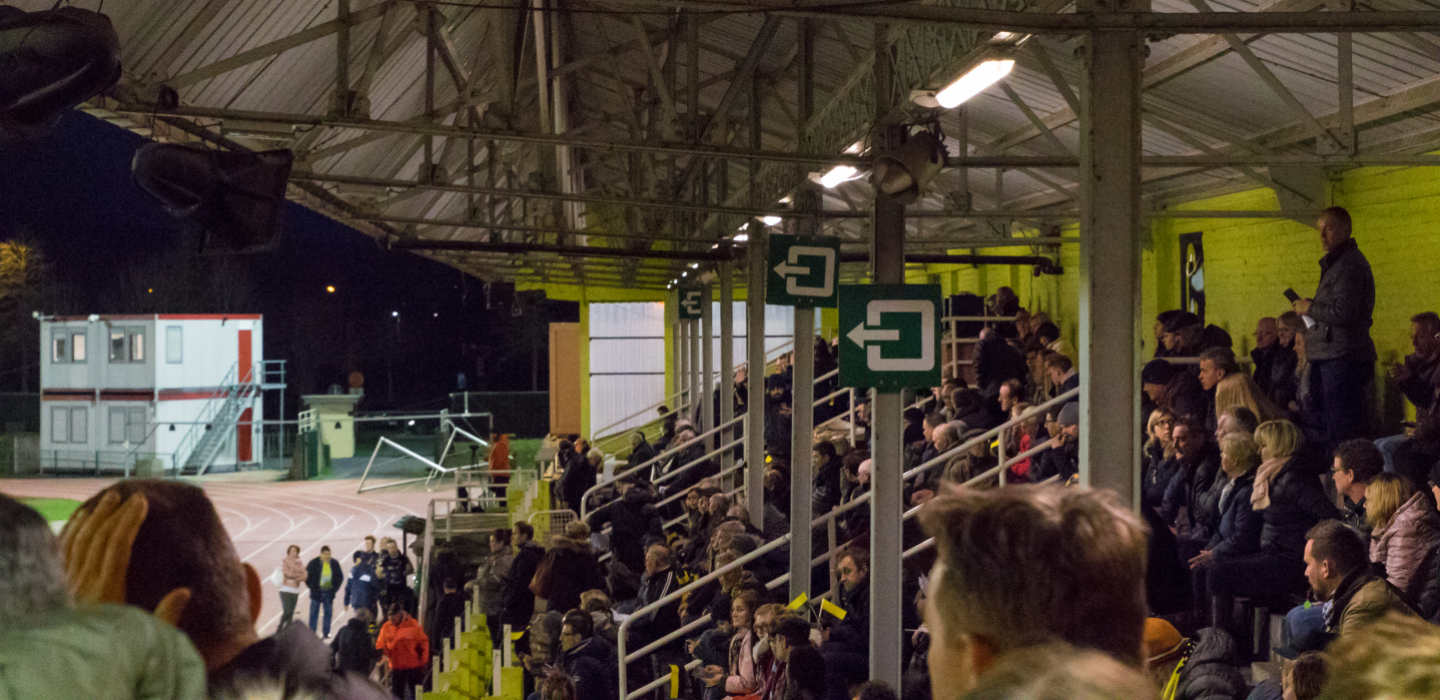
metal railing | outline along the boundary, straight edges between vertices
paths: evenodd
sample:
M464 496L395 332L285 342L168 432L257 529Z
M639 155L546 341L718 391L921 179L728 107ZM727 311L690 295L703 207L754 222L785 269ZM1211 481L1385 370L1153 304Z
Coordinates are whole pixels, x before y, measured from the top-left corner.
M592 494L599 489L646 468L661 463L667 457L673 456L696 444L703 444L707 438L721 431L745 422L746 417L742 415L707 431L675 447L670 448L635 466L616 473L608 480L599 481L582 495L581 517L587 517L589 513L596 509L588 508L588 503ZM703 462L703 458L691 463L691 465ZM677 473L681 470L675 470L671 473ZM662 476L657 482L666 478Z

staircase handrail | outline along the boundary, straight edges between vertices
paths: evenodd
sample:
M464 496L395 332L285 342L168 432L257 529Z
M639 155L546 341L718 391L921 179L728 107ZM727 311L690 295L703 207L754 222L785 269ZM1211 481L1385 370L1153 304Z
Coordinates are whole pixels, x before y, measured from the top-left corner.
M196 422L192 423L190 427L179 443L175 452L171 457L177 461L175 468L177 477L188 462L194 447L198 445L200 439L219 408L229 396L233 378L238 377L238 362L233 364L220 383L218 395L214 396L205 404ZM184 458L179 458L182 453Z
M719 432L730 428L745 421L746 417L742 415L736 417L705 432L678 446L668 449L636 466L614 474L609 480L599 481L582 495L582 507L581 518L586 517L591 510L585 506L593 492L602 487L662 461L665 457L674 455L695 444L703 444L705 439Z

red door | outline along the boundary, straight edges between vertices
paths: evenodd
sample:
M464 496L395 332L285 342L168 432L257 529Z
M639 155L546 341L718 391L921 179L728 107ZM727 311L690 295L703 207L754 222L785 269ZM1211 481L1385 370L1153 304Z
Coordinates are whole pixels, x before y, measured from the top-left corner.
M253 409L247 409L241 415L237 429L237 463L247 463L253 461L253 451L252 442L253 428L251 424L253 417Z
M252 331L248 330L240 330L238 334L239 338L238 357L238 369L239 383L251 382L252 366Z

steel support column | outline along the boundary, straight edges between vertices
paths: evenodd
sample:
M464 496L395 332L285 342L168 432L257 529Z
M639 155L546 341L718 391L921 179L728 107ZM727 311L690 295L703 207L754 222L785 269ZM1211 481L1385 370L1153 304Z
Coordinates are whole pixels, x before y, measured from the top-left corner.
M870 643L869 678L886 683L895 688L901 687L903 578L902 543L903 496L902 395L900 391L875 391L872 409L872 472L870 582ZM878 192L873 205L872 276L875 284L904 284L905 206ZM888 26L878 24L875 29L876 60L874 65L877 118L881 118L888 110L892 93L893 71L887 38ZM889 126L881 134L882 150L897 148L903 135L903 127Z
M698 409L705 404L705 398L702 393L700 347L702 327L700 319L689 321L689 366L690 370L689 381L691 400L691 408L685 417L693 422L700 420L703 416ZM697 435L706 429L702 427L697 427Z
M793 362L791 460L791 490L790 599L811 592L812 518L814 369L814 309L796 307L793 312ZM809 119L813 106L813 21L801 20L797 23L797 121L801 126ZM794 196L793 208L801 214L796 223L796 234L815 235L818 221L803 214L821 209L818 192L804 179ZM800 150L805 150L805 135L802 127L798 136Z
M725 424L734 418L735 383L733 379L734 363L733 349L734 331L733 306L733 265L729 261L718 264L720 299L719 319L720 327L720 375L718 379L720 390L719 402L720 410L716 425ZM726 449L720 457L722 471L728 470L734 463L734 450ZM722 445L730 443L740 431L736 429L728 429L717 436L717 443ZM732 490L737 476L731 474L725 478L725 492Z
M746 314L747 415L745 448L746 470L745 495L751 523L756 528L763 529L765 454L765 383L766 373L764 289L765 285L765 252L767 248L763 226L757 221L752 220L747 245Z
M1080 429L1080 479L1084 485L1115 490L1124 502L1137 506L1139 462L1138 422L1139 402L1138 367L1138 324L1141 296L1140 232L1143 226L1140 195L1141 115L1141 81L1144 58L1144 37L1135 31L1091 31L1084 50L1085 69L1081 84L1081 178L1082 198L1079 319ZM1149 12L1149 0L1111 0L1089 10Z
M688 321L678 320L679 299L683 296L683 291L676 294L677 320L675 324L674 350L675 358L675 368L673 393L678 394L675 405L670 407L676 411L680 411L682 406L687 402L689 390L689 373L688 360L689 354Z
M701 419L700 427L702 431L710 430L719 424L715 421L714 394L714 310L712 285L707 280L703 287L702 301L701 366L701 387L703 392L700 415ZM710 445L722 444L718 435L711 439Z

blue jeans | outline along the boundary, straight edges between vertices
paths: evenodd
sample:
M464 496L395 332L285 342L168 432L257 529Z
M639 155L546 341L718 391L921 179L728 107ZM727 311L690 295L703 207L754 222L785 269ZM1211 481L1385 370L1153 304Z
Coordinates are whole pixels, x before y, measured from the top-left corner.
M1374 443L1381 453L1384 459L1384 472L1395 473L1394 457L1397 451L1408 438L1403 434L1376 439Z
M329 637L332 621L333 603L335 595L335 589L321 590L311 589L309 624L312 630L317 630L316 624L319 613L323 608L323 636Z
M1311 371L1311 392L1318 400L1327 450L1332 450L1343 441L1361 436L1366 416L1365 391L1367 383L1373 379L1374 363L1344 357L1335 359L1310 361Z

